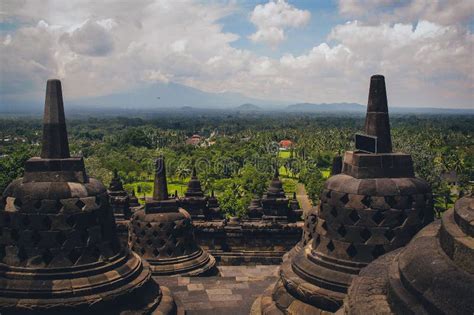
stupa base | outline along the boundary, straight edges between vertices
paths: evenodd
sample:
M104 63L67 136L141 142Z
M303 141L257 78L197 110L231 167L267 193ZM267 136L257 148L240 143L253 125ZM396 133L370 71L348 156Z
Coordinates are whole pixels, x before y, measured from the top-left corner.
M148 260L150 265L153 276L185 276L189 277L196 276L210 276L218 274L218 270L216 267L216 261L214 257L201 249L188 256L184 256L167 259L153 260Z
M76 274L84 273L75 277L74 273L69 273L69 277L57 277L58 274L43 275L43 279L34 278L30 279L26 276L16 275L14 270L4 270L5 275L8 279L0 279L0 281L9 281L10 285L3 291L0 300L0 314L51 315L70 314L74 315L85 314L112 314L116 315L161 314L176 314L176 305L169 289L160 286L152 279L148 264L140 260L134 253L126 264L117 268L113 268L104 273L87 276L87 272L76 271ZM19 279L13 280L16 276Z
M260 298L260 306L254 305L253 309L256 314L327 314L332 314L338 310L342 305L346 293L329 290L310 283L305 280L295 273L290 260L285 260L280 269L280 278L276 284L269 287ZM296 255L304 255L301 252Z

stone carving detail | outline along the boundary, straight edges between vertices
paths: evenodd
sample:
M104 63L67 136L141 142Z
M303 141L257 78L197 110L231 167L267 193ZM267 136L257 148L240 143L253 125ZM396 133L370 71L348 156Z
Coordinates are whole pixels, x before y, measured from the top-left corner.
M474 310L474 301L472 297L474 292L474 198L472 195L459 199L453 209L448 210L443 216L440 222L434 222L419 232L415 237L406 247L382 256L368 265L352 283L344 303L344 313L349 314L361 314L374 313L397 314L472 314Z
M103 193L95 197L75 198L56 200L46 200L21 203L19 198L7 197L6 206L0 217L0 228L4 237L1 245L4 249L5 254L3 260L11 266L34 268L38 267L45 268L51 268L71 266L97 262L111 258L119 252L120 248L116 237L112 214L108 206L107 194ZM50 212L43 206L48 204L53 205ZM18 204L22 203L22 208L13 205ZM5 194L10 194L9 188ZM37 206L41 204L39 208L34 206L35 202ZM13 184L10 189L17 185Z
M307 245L314 237L316 233L317 224L318 220L317 212L319 208L320 207L316 208L313 208L306 216L304 220L305 224L304 223L302 242L303 247Z
M190 255L200 249L194 241L193 226L190 217L178 216L175 221L152 221L145 217L144 212L139 212L133 221L131 227L133 231L132 238L133 250L148 259L154 259L176 257Z
M314 207L305 215L304 220L303 231L301 239L291 250L284 255L283 260L290 259L298 253L309 243L310 243L316 233L318 218L317 214L319 210L319 205L318 207Z
M345 175L336 175L328 180L322 193L319 220L316 231L313 249L324 254L340 259L345 259L363 262L369 262L385 253L404 245L424 226L433 220L432 197L429 186L425 183L416 179L409 178L399 179L373 179L375 186L389 185L394 191L395 195L383 195L383 192L364 191L359 187L364 184L364 180L355 179ZM357 188L352 190L357 193L347 193L349 185ZM332 190L327 187L338 186L341 191Z

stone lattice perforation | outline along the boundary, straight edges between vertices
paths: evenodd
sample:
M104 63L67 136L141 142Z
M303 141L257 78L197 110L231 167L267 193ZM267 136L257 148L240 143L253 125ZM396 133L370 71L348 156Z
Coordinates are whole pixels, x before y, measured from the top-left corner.
M91 263L106 259L116 254L120 249L115 234L115 223L111 212L108 208L107 198L103 196L96 198L72 198L72 200L61 200L54 203L63 205L61 212L57 213L44 212L10 212L0 208L0 261L12 266L38 268L49 268L68 267L87 263ZM92 207L91 199L100 203ZM42 202L42 207L48 203Z
M125 217L126 219L130 218L131 214L130 205L130 199L127 193L123 191L123 194L121 194L109 195L110 205L112 209L114 214L119 218Z
M100 196L96 196L76 198L60 199L43 199L41 200L35 199L8 197L4 197L0 203L0 209L10 212L35 213L48 213L52 214L67 213L90 212L101 208L103 204L109 204L106 195L102 195Z
M199 249L195 246L193 227L190 218L184 218L180 220L165 222L147 222L136 219L132 220L131 227L132 231L130 240L132 246L132 250L138 253L144 258L153 260L163 258L177 257L191 254Z
M302 238L303 242L303 246L309 243L315 234L316 233L317 221L318 220L316 211L310 211L312 212L308 213L304 220L305 222L303 230L303 236Z
M431 210L431 194L419 194L395 196L372 196L343 193L326 189L321 196L321 204L313 247L321 253L343 259L352 259L364 261L368 261L396 248L405 245L418 230L428 222L424 220L429 220L426 215Z

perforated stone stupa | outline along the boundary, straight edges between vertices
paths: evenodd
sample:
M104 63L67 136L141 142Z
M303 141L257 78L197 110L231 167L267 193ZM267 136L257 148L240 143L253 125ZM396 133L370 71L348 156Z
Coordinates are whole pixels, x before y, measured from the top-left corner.
M210 197L206 196L202 190L201 183L197 175L197 171L195 167L193 167L192 174L184 197L179 199L180 206L184 208L191 216L195 224L200 224L199 220L200 221L219 220L223 219L222 213L221 215L218 202L213 193Z
M112 179L109 186L108 192L110 199L110 204L114 213L116 220L127 220L131 217L130 202L130 198L128 194L124 189L121 179L118 174L117 170L114 170Z
M129 205L131 212L133 212L137 209L136 208L140 207L140 204L134 190L133 189L129 196Z
M150 264L154 275L183 275L192 276L203 275L215 272L215 259L197 245L194 235L194 229L191 217L188 212L179 207L177 198L170 199L168 193L164 158L160 157L156 162L156 169L153 198L146 201L144 209L137 210L132 216L130 224L131 244L132 249L146 259Z
M366 135L361 137L368 141L363 147L367 152L359 150L346 152L343 161L342 173L331 177L326 181L322 195L316 230L313 240L290 260L286 260L282 265L280 271L280 279L276 285L268 289L262 298L257 312L265 314L277 314L290 312L292 314L319 314L323 312L335 312L340 308L352 279L357 276L360 270L373 260L384 254L407 244L414 235L424 226L433 220L431 187L424 181L415 177L411 156L403 153L392 153L389 121L384 76L374 75L371 80L365 128Z
M47 84L41 157L33 157L26 162L24 177L12 182L3 193L0 204L0 314L49 314L175 314L176 307L168 289L160 287L151 277L149 266L136 254L121 246L117 236L114 218L106 189L100 182L87 176L82 158L70 157L60 80L49 80Z
M360 276L353 280L343 310L348 314L367 314L371 313L400 314L474 314L474 196L470 195L460 199L456 202L454 207L443 214L442 219L431 224L419 232L405 248L387 254L377 259L361 271Z
M289 206L289 200L286 196L285 192L283 189L283 184L279 178L279 174L278 167L275 167L275 172L273 177L266 191L261 200L263 211L262 220L285 221L293 221L295 217L292 210Z

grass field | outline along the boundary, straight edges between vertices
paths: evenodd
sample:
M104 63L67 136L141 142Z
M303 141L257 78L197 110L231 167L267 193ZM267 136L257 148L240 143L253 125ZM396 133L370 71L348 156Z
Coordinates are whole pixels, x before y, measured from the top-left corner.
M128 192L134 190L137 197L142 199L144 195L147 197L152 197L154 184L153 181L142 181L129 184L125 184L124 187ZM282 165L279 170L280 174L280 178L283 184L283 187L287 195L287 196L291 197L296 190L296 186L298 182L298 180L294 178L294 174L286 172L285 168ZM183 196L187 189L187 185L190 179L190 178L185 179L181 180L174 178L168 178L168 194L174 194L176 190L179 196ZM329 170L327 171L323 171L323 175L328 178L329 174ZM219 195L220 191L215 191L216 195ZM283 150L279 153L285 153Z
M282 178L281 181L282 181L284 190L287 195L290 196L296 191L297 180L288 178Z
M183 196L187 189L187 183L181 182L172 182L172 181L168 183L168 191L170 194L174 194L176 190L177 191L179 196Z
M129 184L124 184L124 188L129 191L134 190L137 197L141 197L145 194L146 197L151 197L153 193L153 189L154 183L151 181L144 181L140 182L136 182ZM168 179L168 194L174 194L177 189L179 196L183 196L187 188L187 183L189 179L183 181ZM141 187L141 192L138 192L139 188L137 187Z
M291 154L292 153L288 150L282 150L280 151L279 152L279 158L281 158L285 159L290 158Z
M280 166L279 171L280 176L283 177L295 177L295 174L294 174L289 171L290 172L286 172L286 169L282 166Z
M326 170L322 170L321 172L324 178L329 178L330 174L330 170L328 169Z

